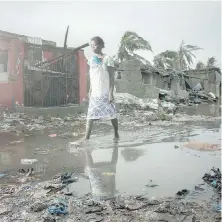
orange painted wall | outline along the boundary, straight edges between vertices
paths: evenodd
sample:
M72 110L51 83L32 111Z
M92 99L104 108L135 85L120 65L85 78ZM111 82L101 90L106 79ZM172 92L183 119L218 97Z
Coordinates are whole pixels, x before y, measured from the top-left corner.
M77 52L77 54L78 60L77 58L78 64L79 81L79 103L81 104L87 96L87 62L84 53L85 52L81 50Z

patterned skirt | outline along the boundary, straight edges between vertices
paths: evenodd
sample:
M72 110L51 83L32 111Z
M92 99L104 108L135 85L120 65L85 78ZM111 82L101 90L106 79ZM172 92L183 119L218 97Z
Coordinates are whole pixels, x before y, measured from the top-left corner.
M109 103L109 94L106 94L100 97L95 97L91 96L89 104L87 119L92 119L96 120L101 119L113 119L117 118L115 104L113 103Z

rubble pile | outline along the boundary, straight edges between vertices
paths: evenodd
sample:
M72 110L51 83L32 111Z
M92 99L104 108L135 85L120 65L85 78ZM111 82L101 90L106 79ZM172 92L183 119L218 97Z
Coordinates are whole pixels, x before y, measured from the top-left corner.
M203 176L203 180L209 185L217 190L218 194L221 196L221 173L220 169L218 169L212 168L210 173L207 173Z
M78 221L134 221L182 221L186 222L195 221L213 221L214 214L210 215L204 212L203 208L201 212L196 212L200 209L199 205L194 203L184 203L184 201L174 198L163 198L159 199L153 198L149 199L142 196L117 196L114 198L103 200L95 199L89 194L82 197L76 197L72 195L65 195L63 191L63 186L55 186L55 181L48 181L37 184L28 184L20 186L20 187L0 185L0 209L0 220L5 222L10 221Z
M29 116L23 113L5 112L1 111L3 112L0 112L0 132L9 132L17 134L25 133L25 134L30 132L33 131L43 131L46 129L53 129L64 127L72 127L78 125L82 122L83 118L77 118L73 116L68 116L64 118L52 117L46 117L38 116L40 117Z
M159 102L159 99L152 99L148 98L144 99L141 99L137 97L127 93L116 93L115 96L115 103L119 105L120 109L128 110L128 112L129 112L136 109L141 110L149 110L156 111L158 110L160 106L164 108L163 109L169 112L173 112L176 107L175 104L171 103L172 102L163 101Z

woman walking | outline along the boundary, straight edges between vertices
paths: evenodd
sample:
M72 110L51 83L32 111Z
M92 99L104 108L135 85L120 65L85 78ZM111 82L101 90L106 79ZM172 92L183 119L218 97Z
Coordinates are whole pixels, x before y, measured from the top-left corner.
M114 92L114 62L112 58L102 53L102 49L104 48L104 43L103 39L97 36L92 38L90 43L93 53L92 57L88 63L90 67L90 88L89 95L90 99L89 104L87 118L85 139L88 140L90 137L93 125L94 120L105 119L110 119L112 123L114 130L114 135L115 139L119 139L118 128L118 123L114 101L113 90Z

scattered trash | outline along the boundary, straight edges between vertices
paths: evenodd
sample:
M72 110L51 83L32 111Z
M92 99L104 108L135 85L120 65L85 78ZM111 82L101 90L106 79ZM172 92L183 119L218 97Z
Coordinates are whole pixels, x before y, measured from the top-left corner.
M73 194L72 190L71 192L68 185L63 191L64 195L70 196L74 195Z
M208 95L209 96L214 99L216 99L216 96L211 92L209 92Z
M188 194L189 192L190 191L186 189L182 189L184 190L178 191L176 195L179 196L184 196Z
M32 164L36 162L38 162L38 160L36 159L21 159L21 164L28 164L26 165L31 164Z
M8 144L15 144L25 142L21 140L17 141L13 141Z
M48 206L45 204L41 203L37 203L33 205L30 207L31 212L32 211L35 212L39 212L47 208Z
M195 190L198 191L204 191L204 189L198 186L195 186Z
M47 135L52 138L57 137L57 134L49 134L51 135Z
M212 209L213 211L222 212L222 204L220 200L220 203L217 203L212 206Z
M175 144L174 148L177 149L180 147L176 145Z
M0 173L0 179L6 176L6 174L2 173Z
M44 218L43 221L44 222L56 222L56 219L48 216Z
M68 212L68 204L66 200L62 199L57 199L48 207L48 211L52 214L59 215L63 214L61 215L66 215Z
M153 180L150 180L149 184L145 185L146 187L153 188L157 186L158 186L160 185L152 184L153 182Z
M145 185L146 187L153 188L157 186L158 186L160 185L152 184L149 184Z
M221 145L219 144L212 144L196 141L191 141L183 145L186 147L191 149L202 150L212 151L219 150L221 149Z
M49 152L50 151L38 150L33 154L36 154L47 155Z
M22 168L23 169L19 169L19 173L23 174L31 172L30 171L30 170L33 171L35 170L33 168L29 169L26 170Z
M199 83L195 85L193 89L193 90L197 92L201 90L202 90L202 86L201 83Z
M206 173L203 177L204 182L205 182L209 185L217 189L219 193L220 191L221 193L221 172L219 168L218 169L212 168L211 171L213 173Z
M67 184L75 182L79 181L78 180L78 178L73 176L75 175L72 173L65 173L61 175L61 181L63 184Z

